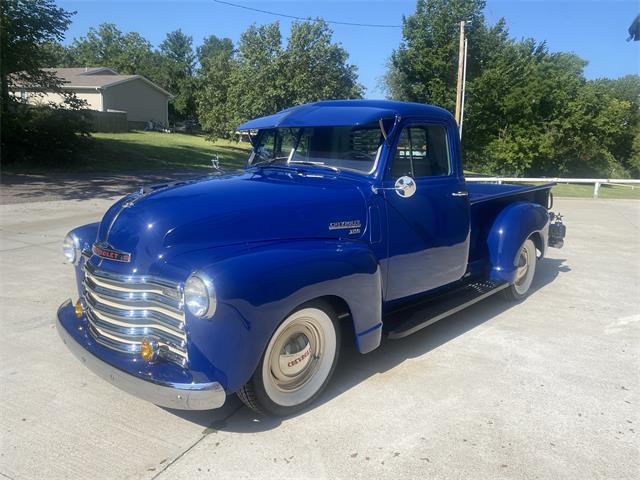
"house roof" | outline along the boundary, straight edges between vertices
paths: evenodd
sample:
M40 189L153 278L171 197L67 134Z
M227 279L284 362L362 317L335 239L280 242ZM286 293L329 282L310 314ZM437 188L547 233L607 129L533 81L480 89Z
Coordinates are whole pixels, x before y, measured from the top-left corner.
M173 97L173 95L141 75L120 75L112 69L105 67L89 67L85 68L45 68L41 70L53 73L64 82L63 88L68 89L84 88L97 89L105 89L119 84L137 79L140 79L170 97Z
M310 103L293 107L269 116L262 117L249 121L237 128L241 130L273 128L327 126L350 126L363 125L397 117L410 117L421 116L434 117L447 120L452 118L449 112L439 107L423 104L382 100L331 100Z

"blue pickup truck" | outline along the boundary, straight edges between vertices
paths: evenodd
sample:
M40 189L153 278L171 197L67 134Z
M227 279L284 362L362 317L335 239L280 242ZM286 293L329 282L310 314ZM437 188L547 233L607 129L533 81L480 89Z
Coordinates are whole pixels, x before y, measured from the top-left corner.
M462 167L457 124L448 112L435 106L387 101L342 101L312 102L247 122L239 128L250 132L253 148L244 171L142 188L116 202L98 223L81 226L68 233L63 246L66 259L75 266L79 301L62 303L57 313L57 329L66 346L95 373L127 392L167 408L208 410L222 406L228 394L236 393L247 406L266 415L288 415L305 407L319 396L337 366L341 342L351 339L363 355L379 347L382 338L399 339L495 293L517 302L529 293L538 260L550 246L562 247L566 227L550 211L552 185L526 186L466 183Z

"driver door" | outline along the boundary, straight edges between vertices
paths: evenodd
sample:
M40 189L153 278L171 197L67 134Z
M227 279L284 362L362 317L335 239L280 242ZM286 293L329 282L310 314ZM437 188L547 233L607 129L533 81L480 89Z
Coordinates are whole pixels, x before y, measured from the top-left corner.
M392 162L388 169L385 184L390 186L401 176L410 176L416 181L416 191L411 197L402 197L392 190L385 191L388 225L388 279L387 300L393 300L428 291L459 280L466 273L470 233L468 196L462 172L458 172L453 161L453 152L451 147L456 139L450 137L452 130L443 124L423 122L416 122L405 125L399 136Z

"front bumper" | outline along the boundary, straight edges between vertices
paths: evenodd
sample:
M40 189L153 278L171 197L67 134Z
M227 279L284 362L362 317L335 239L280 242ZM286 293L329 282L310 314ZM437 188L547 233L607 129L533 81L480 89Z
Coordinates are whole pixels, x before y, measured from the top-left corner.
M221 407L225 402L226 394L223 388L218 382L202 383L175 383L157 380L152 378L144 379L127 373L105 362L85 349L69 332L62 321L62 315L74 309L71 300L67 300L59 308L57 313L56 326L59 336L73 354L95 374L128 393L162 407L184 410L207 410Z

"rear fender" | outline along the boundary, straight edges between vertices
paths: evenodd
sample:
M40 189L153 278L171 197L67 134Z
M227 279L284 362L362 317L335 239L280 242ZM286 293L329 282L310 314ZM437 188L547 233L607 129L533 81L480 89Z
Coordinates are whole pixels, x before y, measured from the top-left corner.
M381 274L376 258L367 246L354 242L311 240L272 244L250 249L230 258L226 258L200 270L211 277L215 286L218 303L216 312L211 320L188 319L190 355L195 363L211 365L224 374L225 388L233 392L246 383L257 365L268 341L280 322L299 306L311 300L326 296L337 296L345 301L350 310L358 350L364 354L379 346L381 335Z
M544 254L547 245L549 217L546 208L534 203L524 202L516 202L505 207L497 216L490 230L487 240L491 268L490 279L496 282L514 283L516 271L516 256L521 246L525 240L535 234L540 235L536 242L536 246Z

